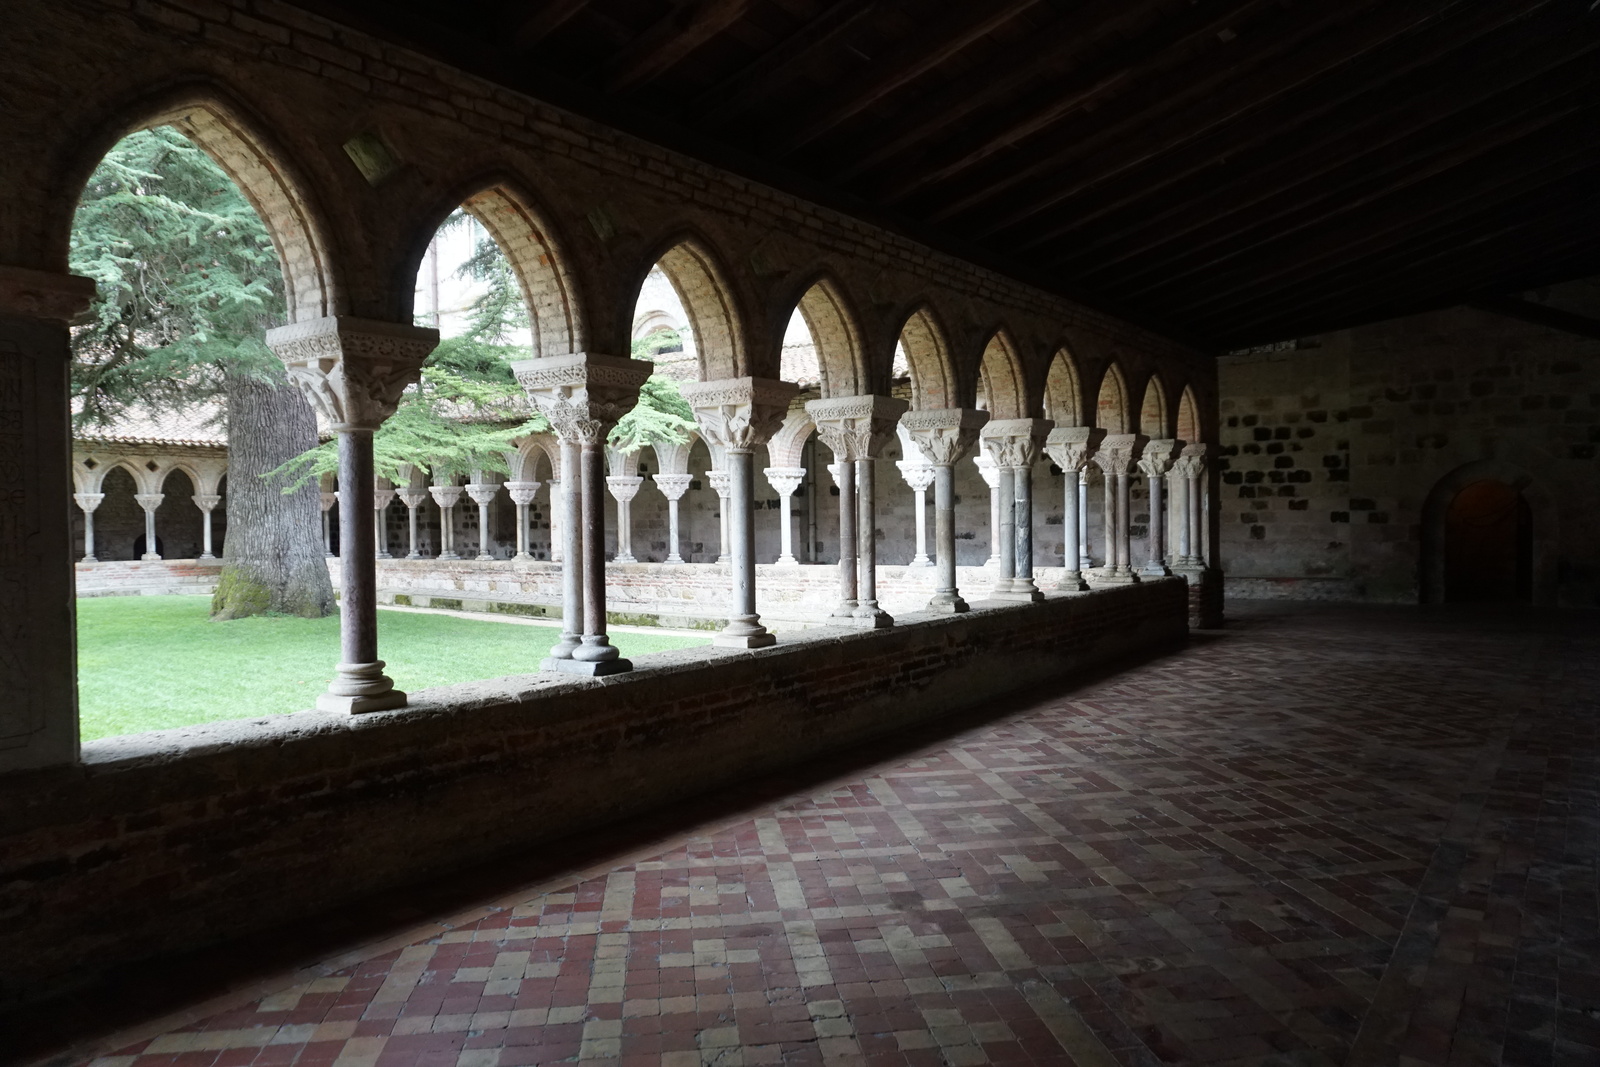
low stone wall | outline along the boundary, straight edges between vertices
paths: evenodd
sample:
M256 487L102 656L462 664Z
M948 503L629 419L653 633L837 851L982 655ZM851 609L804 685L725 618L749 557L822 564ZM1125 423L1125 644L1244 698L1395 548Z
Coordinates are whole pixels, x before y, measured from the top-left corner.
M222 568L222 560L175 559L154 561L110 561L76 564L76 590L79 597L126 595L211 594L215 590Z
M0 786L0 1001L42 998L94 979L107 967L205 945L332 907L378 890L605 823L950 712L991 702L1012 691L1122 657L1174 646L1184 640L1188 587L1172 579L948 616L915 615L881 631L811 630L770 649L755 652L701 648L641 656L636 672L595 681L532 674L417 693L407 710L353 717L314 712L181 729L88 743L81 767L10 775Z

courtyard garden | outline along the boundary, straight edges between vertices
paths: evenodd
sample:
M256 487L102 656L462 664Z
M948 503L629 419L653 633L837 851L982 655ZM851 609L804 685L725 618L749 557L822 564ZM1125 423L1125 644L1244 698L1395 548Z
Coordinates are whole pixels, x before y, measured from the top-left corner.
M80 724L83 740L225 720L283 714L309 709L326 686L340 650L338 615L318 619L265 615L221 622L209 619L210 596L113 596L78 600ZM558 627L462 618L437 614L384 610L380 611L380 653L397 687L409 692L435 686L533 672L560 635ZM628 632L613 634L612 641L626 657L707 643L708 638Z

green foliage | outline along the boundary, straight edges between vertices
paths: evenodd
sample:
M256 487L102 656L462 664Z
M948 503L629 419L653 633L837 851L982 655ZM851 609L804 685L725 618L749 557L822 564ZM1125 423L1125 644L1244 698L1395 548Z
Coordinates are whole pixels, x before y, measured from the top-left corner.
M653 373L642 387L637 405L620 420L608 437L608 443L622 452L632 453L645 446L659 443L678 444L686 442L695 425L692 409L683 397L675 379L659 373ZM663 331L633 342L631 356L637 359L650 359L664 347L680 342L675 331Z
M170 126L133 133L114 146L91 177L74 218L70 255L71 270L94 279L100 291L85 323L73 329L73 388L80 401L79 424L103 424L115 419L134 403L171 410L216 396L226 374L282 375L282 365L263 343L264 328L282 320L284 305L279 259L265 227L239 189L205 152Z

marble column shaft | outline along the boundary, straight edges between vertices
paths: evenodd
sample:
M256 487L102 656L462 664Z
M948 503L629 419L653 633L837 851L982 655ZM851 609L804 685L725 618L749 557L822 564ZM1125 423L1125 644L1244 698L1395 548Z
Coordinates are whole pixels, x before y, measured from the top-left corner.
M874 463L893 438L898 421L909 405L898 398L866 394L809 401L805 407L817 428L818 435L835 455L840 490L841 602L833 617L853 619L853 624L872 628L890 626L894 619L877 604L875 593L876 542L875 533L875 471L864 469L863 463ZM846 554L853 542L855 581L846 578Z
M900 425L934 469L936 589L927 610L943 613L960 613L969 610L957 587L956 552L956 527L954 511L954 466L971 451L990 415L981 410L956 408L909 411L900 418Z
M1045 452L1064 473L1064 565L1066 572L1058 588L1068 591L1088 590L1088 585L1082 572L1085 549L1081 537L1086 525L1083 507L1085 499L1083 474L1106 434L1102 429L1087 427L1057 427L1050 432L1045 441Z

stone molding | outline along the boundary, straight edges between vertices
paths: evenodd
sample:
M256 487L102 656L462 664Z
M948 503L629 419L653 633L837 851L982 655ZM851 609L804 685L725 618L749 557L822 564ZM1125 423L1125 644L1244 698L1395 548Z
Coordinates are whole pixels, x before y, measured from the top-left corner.
M647 361L589 353L572 353L564 355L517 361L511 366L519 384L548 420L557 437L587 445L601 444L618 421L637 404L638 392L655 368Z
M1149 439L1141 434L1108 434L1103 440L1100 448L1092 459L1106 475L1127 475L1133 471L1145 445Z
M606 477L607 489L615 500L622 503L631 502L637 494L644 480L641 476L633 476L622 475Z
M807 473L806 469L802 467L791 468L777 467L764 468L763 473L771 486L785 496L792 496L804 480Z
M804 409L816 425L818 435L839 460L848 461L878 458L895 435L896 425L909 408L908 401L893 397L867 394L856 396L821 399L807 402Z
M439 343L438 329L344 316L328 316L267 330L265 343L285 364L290 378L335 431L375 431L394 411L406 387L418 380L424 359Z
M42 271L13 266L0 265L0 314L65 323L70 322L87 311L98 293L93 279L70 274Z
M1055 424L1051 421L1043 419L992 420L981 431L982 440L997 465L1004 469L1028 469L1037 460L1047 436Z
M930 463L936 466L952 466L967 454L978 441L982 429L989 420L989 412L977 409L952 408L908 411L900 418L900 424Z
M1177 454L1185 444L1181 440L1171 439L1154 439L1146 443L1137 462L1138 470L1149 478L1154 479L1164 476L1171 468Z
M1045 453L1064 472L1081 472L1086 468L1106 436L1105 429L1093 427L1058 427L1050 432L1045 441Z
M709 442L717 445L727 452L748 452L771 439L782 426L798 386L779 380L745 377L684 384L682 394L693 410L701 433Z
M656 474L653 479L657 487L668 500L678 500L687 492L695 477L686 473L676 473L674 474Z

